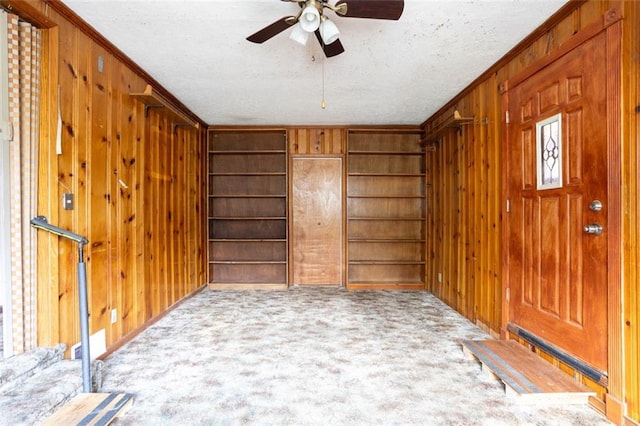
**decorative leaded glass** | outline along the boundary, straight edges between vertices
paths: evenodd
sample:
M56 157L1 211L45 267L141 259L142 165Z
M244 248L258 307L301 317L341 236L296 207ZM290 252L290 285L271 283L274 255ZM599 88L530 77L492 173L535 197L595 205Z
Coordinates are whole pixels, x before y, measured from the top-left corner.
M536 124L536 142L537 164L537 185L538 189L549 189L562 187L562 141L561 114L556 115L541 121Z

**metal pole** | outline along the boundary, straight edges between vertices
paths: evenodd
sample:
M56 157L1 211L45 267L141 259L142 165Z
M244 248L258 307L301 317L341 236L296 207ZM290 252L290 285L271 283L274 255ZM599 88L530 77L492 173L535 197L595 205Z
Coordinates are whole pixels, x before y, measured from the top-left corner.
M78 243L79 260L78 265L78 285L79 307L79 317L81 329L81 347L83 388L83 392L88 393L92 391L90 359L90 350L88 312L87 282L86 279L86 267L83 256L83 247L89 242L87 238L62 228L49 224L46 217L42 216L37 216L31 220L31 225L37 229L41 229L71 240Z
M78 246L79 255L78 270L78 283L79 309L81 332L81 349L82 365L83 393L92 393L90 358L89 324L88 317L88 301L86 275L86 265L83 258L83 243L79 241Z

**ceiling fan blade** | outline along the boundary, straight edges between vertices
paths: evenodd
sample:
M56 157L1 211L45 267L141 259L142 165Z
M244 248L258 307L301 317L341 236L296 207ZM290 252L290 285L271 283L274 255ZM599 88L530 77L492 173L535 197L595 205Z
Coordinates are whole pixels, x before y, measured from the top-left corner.
M283 31L291 27L298 20L294 17L284 17L279 20L267 26L253 34L247 37L247 40L256 43L262 43L268 40Z
M329 45L325 45L318 29L314 33L324 52L326 57L331 57L336 56L344 52L344 48L339 39Z
M398 20L403 13L404 5L404 0L340 0L335 4L335 8L339 8L341 4L346 4L347 8L346 13L338 13L343 16L347 17Z

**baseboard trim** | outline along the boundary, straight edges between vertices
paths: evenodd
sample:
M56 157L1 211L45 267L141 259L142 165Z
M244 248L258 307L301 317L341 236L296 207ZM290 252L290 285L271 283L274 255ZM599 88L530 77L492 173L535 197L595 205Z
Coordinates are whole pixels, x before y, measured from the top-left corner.
M606 410L606 416L608 420L618 425L625 425L625 406L624 402L613 396L607 393L605 396Z

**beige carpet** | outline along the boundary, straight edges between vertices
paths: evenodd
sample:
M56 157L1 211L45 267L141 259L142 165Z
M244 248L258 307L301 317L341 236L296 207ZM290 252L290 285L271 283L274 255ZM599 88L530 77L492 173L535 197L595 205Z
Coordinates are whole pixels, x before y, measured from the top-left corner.
M136 394L133 406L116 424L143 425L601 425L609 424L595 411L585 406L526 407L516 405L506 397L501 383L482 374L478 363L463 356L459 339L488 338L486 334L427 292L347 292L343 290L298 288L285 292L225 292L205 291L190 299L106 360L103 391L122 391Z

